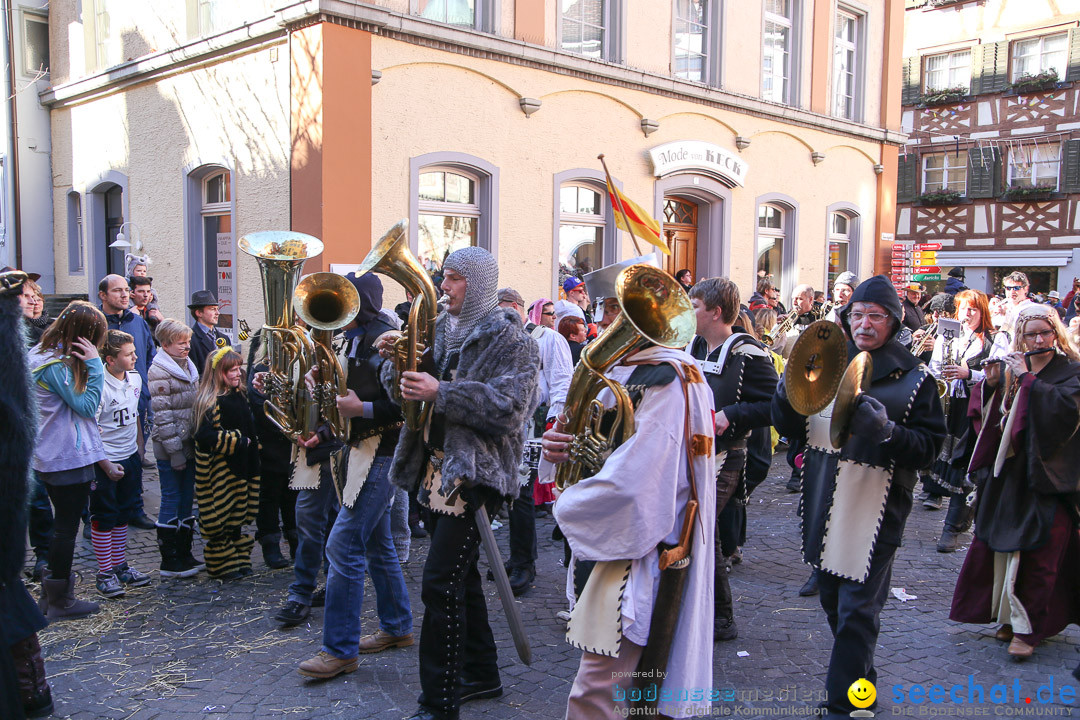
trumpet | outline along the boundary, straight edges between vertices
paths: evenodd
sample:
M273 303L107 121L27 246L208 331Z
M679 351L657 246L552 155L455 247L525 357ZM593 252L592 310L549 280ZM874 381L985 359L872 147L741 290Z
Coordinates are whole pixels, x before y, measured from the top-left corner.
M414 298L404 333L394 344L395 375L398 379L403 371L422 371L429 365L435 330L435 321L438 313L436 289L430 277L408 247L408 221L404 219L394 225L378 242L367 255L356 273L357 277L370 271L386 275L405 287ZM424 426L433 406L433 402L403 401L399 382L395 381L393 398L403 408L406 426L411 430L419 430Z
M925 328L925 333L918 343L913 343L911 350L912 354L917 356L921 355L931 348L935 339L938 323L936 320Z
M627 355L650 344L666 347L683 347L692 339L696 326L692 306L686 294L669 274L650 265L636 264L622 270L615 281L615 295L621 312L599 337L584 349L570 382L562 416L563 431L575 437L569 444L570 460L557 466L555 482L559 490L576 483L585 473L593 474L602 466L606 453L631 436L635 432L633 404L624 386L604 376L606 371ZM606 409L596 398L606 388L615 395L615 420L607 431L601 429Z
M770 345L775 341L780 339L792 329L800 314L797 308L792 310L769 331L765 335L770 339L767 341Z
M316 431L320 412L337 439L347 441L349 434L349 420L341 416L337 406L337 397L346 395L346 376L332 347L333 332L349 324L359 312L359 295L353 284L341 275L327 272L318 272L305 277L294 292L292 303L296 315L310 327L313 347L313 365L317 370L315 389L303 414L305 420L304 435Z
M828 319L828 315L836 308L840 306L840 303L836 301L830 301L822 304L816 313L815 320L823 320Z

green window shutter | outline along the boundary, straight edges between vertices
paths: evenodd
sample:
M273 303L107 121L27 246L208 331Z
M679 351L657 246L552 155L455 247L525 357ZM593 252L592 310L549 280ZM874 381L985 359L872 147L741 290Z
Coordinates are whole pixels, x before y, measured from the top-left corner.
M978 77L972 82L977 94L997 93L1005 90L1008 83L1008 69L1009 45L1007 41L988 43L981 45L981 62L977 65Z
M1060 188L1062 192L1075 193L1080 192L1080 140L1069 140L1063 143Z
M913 154L899 156L898 165L897 203L913 202L917 194L918 155Z
M1069 81L1080 80L1080 30L1071 28L1068 32L1068 44L1069 52L1067 69L1064 80Z
M985 148L973 148L968 151L967 180L967 191L966 196L970 198L988 198L997 196L1000 192L1000 182L1001 168L1000 157L995 148L983 147Z
M921 57L917 56L904 58L902 66L903 83L902 92L902 105L913 105L917 103L921 93Z

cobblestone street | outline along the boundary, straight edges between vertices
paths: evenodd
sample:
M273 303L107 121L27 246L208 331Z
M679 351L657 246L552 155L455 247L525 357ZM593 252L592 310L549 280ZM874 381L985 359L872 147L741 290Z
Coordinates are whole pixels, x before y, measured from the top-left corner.
M103 612L87 620L55 624L41 633L58 716L79 719L161 720L276 718L399 718L413 713L419 688L416 646L362 657L358 672L327 682L307 682L296 673L297 664L320 650L322 611L315 608L308 623L283 632L271 618L292 578L291 569L268 571L256 547L254 577L225 584L207 579L157 581L158 556L152 531L131 531L131 564L154 575L154 583L115 601L103 601ZM945 556L934 551L944 514L915 505L890 585L915 597L903 602L891 596L882 617L882 632L877 653L879 714L926 714L928 705L893 705L894 684L907 694L915 684L963 685L965 702L969 682L983 686L989 704L994 683L1008 685L1008 703L995 706L933 705L940 714L1013 714L1012 710L1071 716L1072 703L1040 705L1039 686L1052 684L1056 703L1064 686L1077 686L1069 672L1077 664L1080 635L1074 626L1038 648L1033 658L1022 664L1012 662L989 626L960 626L946 619L952 591L965 551ZM802 598L796 593L809 574L798 558L797 496L783 490L788 468L779 454L770 477L751 500L747 546L732 576L740 638L716 646L714 683L736 699L715 705L716 714L766 714L774 718L805 715L821 698L831 638L816 597ZM471 703L463 707L463 718L561 718L580 654L563 641L563 624L555 614L565 607L561 543L551 540L552 522L547 514L538 521L540 556L535 586L519 600L533 648L533 665L527 668L518 661L492 583L486 583L489 610L499 647L505 694L501 699ZM417 629L421 622L420 581L427 540L419 540L405 569ZM76 559L82 597L93 596L94 567L90 542L80 538ZM375 630L373 593L369 582L364 611L364 632ZM156 512L157 474L147 471L147 510ZM495 531L506 553L507 527ZM1016 678L1019 682L1019 704L1012 698Z

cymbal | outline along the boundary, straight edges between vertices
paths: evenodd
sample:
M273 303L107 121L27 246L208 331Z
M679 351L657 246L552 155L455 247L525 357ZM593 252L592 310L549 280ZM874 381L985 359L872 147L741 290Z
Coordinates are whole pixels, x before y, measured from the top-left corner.
M837 392L847 359L847 342L840 325L827 320L819 320L808 326L796 339L786 365L785 380L788 398L792 408L801 415L809 416L819 412L827 406Z
M840 449L850 438L852 420L859 396L868 390L873 370L872 358L868 352L864 351L858 354L847 367L836 395L830 427L830 439L834 449Z

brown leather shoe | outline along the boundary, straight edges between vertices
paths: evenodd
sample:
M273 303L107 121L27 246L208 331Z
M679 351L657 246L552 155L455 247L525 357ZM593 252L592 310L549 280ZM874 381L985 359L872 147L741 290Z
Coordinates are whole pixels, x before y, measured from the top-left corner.
M1031 657L1034 651L1034 646L1029 645L1017 637L1013 637L1008 648L1008 652L1014 659L1023 660Z
M318 655L301 663L298 668L298 673L306 677L325 679L332 678L345 673L350 673L357 670L359 661L357 657L349 659L339 659L321 650Z
M999 627L995 634L995 638L1000 641L1007 642L1011 641L1013 638L1013 632L1011 624L1004 624Z
M392 648L407 647L414 644L414 638L412 633L401 636L392 636L380 629L377 633L371 635L363 636L359 642L359 653L364 654L368 654L380 652Z

